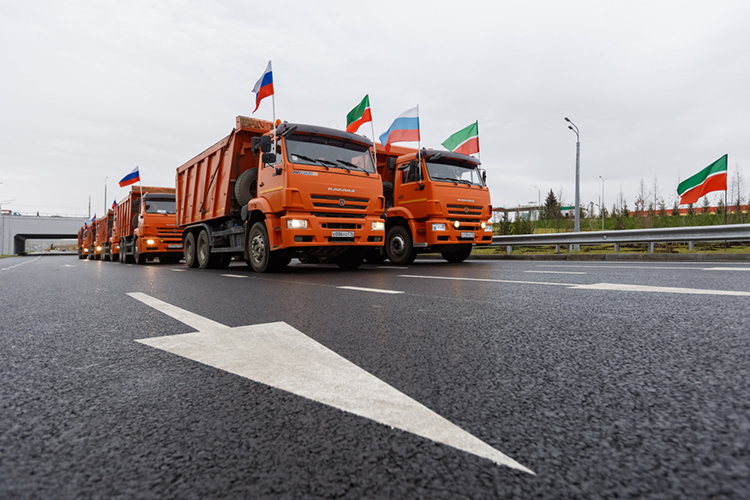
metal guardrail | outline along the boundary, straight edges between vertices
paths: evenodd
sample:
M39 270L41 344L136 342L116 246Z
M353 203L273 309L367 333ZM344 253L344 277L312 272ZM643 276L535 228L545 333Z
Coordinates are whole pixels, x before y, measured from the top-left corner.
M750 241L750 224L735 224L733 225L698 226L673 228L599 231L533 234L519 235L493 236L492 246L506 246L508 253L512 252L512 246L550 246L555 245L558 252L561 245L606 245L613 244L618 252L620 244L647 243L649 252L653 253L655 243L688 242L692 251L694 241Z

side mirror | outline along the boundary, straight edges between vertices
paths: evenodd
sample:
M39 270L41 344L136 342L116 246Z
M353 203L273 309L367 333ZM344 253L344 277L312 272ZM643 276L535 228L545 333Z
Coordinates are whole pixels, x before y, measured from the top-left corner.
M417 161L415 160L411 160L408 167L409 169L409 177L414 179L412 180L417 181L421 180L420 175L420 169L417 167L419 166Z
M482 172L482 176L483 184L487 185L486 184L486 180L487 174L486 176L486 171L484 171Z
M270 136L266 135L265 135L261 137L260 138L260 150L264 153L270 153L272 150L272 140ZM269 163L265 161L264 159L264 163Z
M396 158L390 157L389 156L386 160L387 170L391 172L395 171L396 163Z
M262 154L262 162L265 164L272 164L276 162L276 153L266 152Z
M253 153L257 153L260 149L261 137L252 137L251 140L251 150Z

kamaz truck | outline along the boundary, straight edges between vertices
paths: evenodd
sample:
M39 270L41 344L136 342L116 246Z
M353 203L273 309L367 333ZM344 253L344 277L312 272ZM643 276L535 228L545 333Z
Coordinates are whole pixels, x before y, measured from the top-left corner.
M480 163L476 158L457 153L427 149L418 150L410 148L391 146L388 153L381 145L377 144L378 171L383 179L383 190L386 201L386 237L383 248L379 251L369 251L367 261L378 262L387 258L396 265L412 264L418 253L440 253L448 262L461 262L468 258L474 245L489 245L492 241L491 206L489 190L486 185L486 175L480 168Z
M259 273L284 268L294 257L305 263L330 262L346 269L357 268L363 261L366 249L381 247L385 238L384 207L381 180L374 164L371 152L372 143L365 137L329 128L309 125L271 122L238 116L234 127L229 135L178 168L176 174L177 202L177 222L182 231L186 266L205 268L228 266L233 256L244 261Z

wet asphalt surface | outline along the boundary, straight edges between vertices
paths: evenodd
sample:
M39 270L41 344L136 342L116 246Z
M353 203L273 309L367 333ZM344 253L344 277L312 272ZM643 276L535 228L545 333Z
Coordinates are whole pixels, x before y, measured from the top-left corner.
M335 267L292 265L284 273L257 275L240 262L225 270L189 270L181 265L135 265L82 261L70 255L0 259L0 498L750 498L750 296L578 289L572 285L602 283L750 292L750 265L733 263L617 263L470 261L460 264L420 260L405 269L367 264L352 272ZM126 295L138 291L231 327L284 321L534 471L533 476L429 440L134 342L143 338L189 333L192 328ZM341 289L339 285L403 291L397 295Z

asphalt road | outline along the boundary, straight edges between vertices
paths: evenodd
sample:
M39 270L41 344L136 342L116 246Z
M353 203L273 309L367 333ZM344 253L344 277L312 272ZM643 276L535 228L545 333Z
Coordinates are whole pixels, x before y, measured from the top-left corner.
M419 260L408 268L368 265L351 272L328 266L291 265L284 273L258 275L239 262L224 270L192 270L180 265L136 265L82 261L70 255L0 259L0 497L5 498L317 498L750 498L750 265L734 263L609 263L506 261L470 261L460 264ZM445 443L449 439L424 437L430 417L410 417L405 405L383 413L406 412L403 428L316 400L330 397L377 413L392 402L368 406L372 389L357 385L368 377L430 411L533 474ZM309 392L302 396L274 385L285 377ZM297 352L274 332L277 326L301 342ZM187 350L191 332L210 340L198 349ZM309 350L341 365L305 359ZM332 388L317 389L317 377L332 377ZM255 382L253 371L261 371L271 382ZM297 366L313 368L297 377Z

